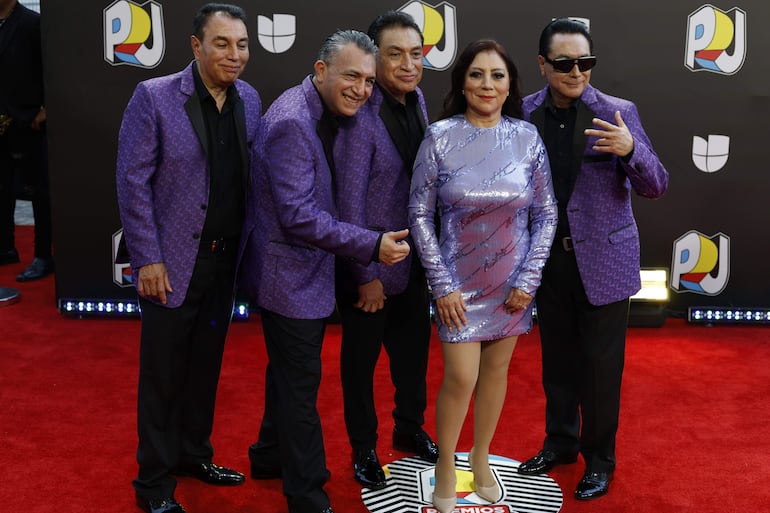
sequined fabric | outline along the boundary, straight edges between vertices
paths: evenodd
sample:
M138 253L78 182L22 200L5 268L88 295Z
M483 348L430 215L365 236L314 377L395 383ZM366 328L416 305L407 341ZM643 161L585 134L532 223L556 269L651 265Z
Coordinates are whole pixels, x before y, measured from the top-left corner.
M543 267L548 256L555 232L557 217L556 202L545 148L534 126L524 121L505 117L493 128L481 128L471 125L461 114L435 123L428 128L416 159L411 187L409 214L412 235L435 298L442 297L459 288L467 305L467 325L463 330L451 332L437 319L439 338L446 342L467 342L492 340L529 332L532 324L532 307L510 316L503 305L512 286L533 296L540 282ZM435 224L436 211L440 224L438 237Z

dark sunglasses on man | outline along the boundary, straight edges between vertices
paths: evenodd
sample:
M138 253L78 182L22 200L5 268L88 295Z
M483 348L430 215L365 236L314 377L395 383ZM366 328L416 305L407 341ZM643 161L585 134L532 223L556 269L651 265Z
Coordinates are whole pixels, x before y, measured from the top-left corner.
M554 70L560 73L567 73L571 72L574 66L577 65L580 72L584 72L593 68L596 63L596 56L586 56L578 58L563 58L551 59L544 56L544 60L552 66Z

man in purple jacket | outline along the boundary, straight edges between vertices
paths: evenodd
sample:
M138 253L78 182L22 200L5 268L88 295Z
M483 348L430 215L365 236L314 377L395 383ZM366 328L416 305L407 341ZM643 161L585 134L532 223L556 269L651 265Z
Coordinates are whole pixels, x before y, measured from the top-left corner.
M222 356L233 307L235 276L251 181L249 175L250 155L260 153L261 105L257 92L239 78L249 58L246 16L242 8L224 4L206 4L195 15L191 43L195 61L180 72L139 83L128 105L120 128L117 167L118 202L134 279L140 298L142 322L138 400L139 475L133 482L139 506L149 513L177 513L185 511L174 499L175 480L169 474L190 475L213 485L235 485L245 481L241 473L212 463L213 450L210 440Z
M334 273L335 255L365 264L375 260L390 266L404 259L409 254L409 245L401 239L408 237L408 230L382 233L340 221L335 198L335 173L346 156L335 139L371 95L375 74L375 45L365 33L347 30L335 32L323 43L314 66L315 74L306 78L301 84L286 91L271 105L265 116L265 158L259 163L255 191L258 196L254 204L254 225L248 241L242 283L259 304L269 362L266 373L265 408L258 439L249 449L252 477L259 479L281 478L290 513L330 513L332 509L323 487L328 478L320 419L316 405L321 376L321 351L327 317L333 313L335 302Z
M546 437L541 451L518 467L521 474L545 473L558 464L574 462L580 452L587 465L575 492L576 499L587 500L606 495L616 464L615 447L630 296L640 289L640 253L638 228L631 209L631 191L647 198L659 198L668 186L668 174L653 150L634 103L602 93L588 84L595 61L591 35L584 23L564 18L550 22L540 36L538 63L548 86L524 99L525 117L537 126L548 151L559 208L559 221L555 240L536 298L543 361L543 384L546 396Z
M418 258L413 256L390 268L377 263L362 265L343 259L338 259L337 302L342 321L341 370L345 423L352 450L354 478L362 485L374 489L385 487L386 479L376 453L378 421L374 402L373 379L375 367L383 345L388 353L391 379L395 388L394 426L392 444L394 448L416 454L428 461L436 463L439 448L422 428L426 403L426 377L429 341L431 332L427 284ZM409 190L414 160L425 130L427 115L423 95L418 86L422 76L422 34L413 19L406 13L390 11L378 17L370 26L368 33L378 46L377 79L371 98L354 119L355 128L342 132L340 143L350 148L338 169L338 204L341 219L373 230L385 231L407 226Z

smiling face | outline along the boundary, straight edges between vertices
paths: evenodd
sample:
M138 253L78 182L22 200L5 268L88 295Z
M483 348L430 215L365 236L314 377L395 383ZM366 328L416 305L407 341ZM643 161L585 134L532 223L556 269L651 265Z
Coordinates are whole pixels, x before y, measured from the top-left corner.
M242 73L249 59L248 38L247 30L242 20L231 17L222 12L212 14L202 29L203 39L199 39L194 34L191 38L191 44L201 78L209 90L220 91L232 85Z
M510 77L505 62L496 51L482 51L476 55L466 72L463 90L467 104L466 117L471 123L477 126L487 127L496 125L501 116L502 108L508 96L510 87Z
M545 77L548 83L552 99L556 107L563 108L569 107L574 101L580 97L590 81L591 69L581 72L576 65L567 73L562 73L555 70L551 64L545 61L544 56L539 55L538 59L541 75ZM548 58L552 60L563 58L569 58L573 59L591 55L589 42L582 34L574 33L557 33L552 36Z
M394 26L383 30L379 33L379 51L377 61L377 83L392 96L402 103L406 102L405 95L414 91L422 78L423 64L422 43L420 34L411 27Z
M315 75L313 80L326 106L334 116L353 116L366 101L370 97L375 79L375 56L365 52L352 43L346 45L328 62L320 60L315 63Z

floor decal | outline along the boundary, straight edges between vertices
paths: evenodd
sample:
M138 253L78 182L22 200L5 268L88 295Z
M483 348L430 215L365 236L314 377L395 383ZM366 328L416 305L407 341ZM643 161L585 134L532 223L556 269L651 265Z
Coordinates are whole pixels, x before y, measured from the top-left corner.
M468 453L457 453L456 469L457 477L457 506L454 513L557 513L561 508L563 501L562 491L556 482L546 475L528 476L516 473L520 462L500 456L490 455L490 467L504 492L502 499L493 505L475 494L475 486L468 462ZM409 457L392 462L384 467L387 477L387 486L380 490L362 489L362 500L371 513L438 513L431 503L434 480L434 465L415 457Z

